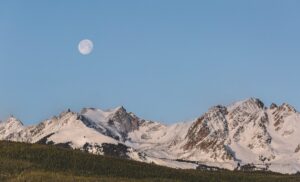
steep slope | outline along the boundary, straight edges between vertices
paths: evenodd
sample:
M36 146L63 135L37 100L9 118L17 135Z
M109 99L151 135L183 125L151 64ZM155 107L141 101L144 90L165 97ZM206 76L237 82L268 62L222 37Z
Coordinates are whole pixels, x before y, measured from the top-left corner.
M270 124L268 129L272 137L272 141L270 145L274 152L274 156L276 157L274 161L278 165L273 165L269 168L274 171L278 171L288 173L291 171L300 171L300 129L300 114L291 106L287 104L283 104L282 106L276 107L271 108L268 112L270 117Z
M220 106L216 106L211 109L201 117L197 119L197 121L192 125L187 134L185 143L183 146L184 151L191 151L184 155L184 159L195 160L205 160L212 159L212 161L225 161L233 159L231 155L227 150L225 146L225 142L228 137L229 133L228 127L228 123L226 119L227 111L226 107Z
M24 129L23 123L17 119L15 117L11 116L4 122L0 122L0 140L14 140L15 138L19 138L18 133Z
M80 119L79 115L73 112L64 112L59 116L43 122L36 127L29 129L30 133L35 133L32 135L31 142L35 143L36 142L41 142L45 141L46 143L61 144L67 144L73 148L80 148L86 144L93 145L99 145L105 143L119 144L118 142L112 138L104 135L91 128L87 127ZM101 152L100 150L96 152Z
M267 129L269 124L269 117L266 112L267 110L264 105L260 100L251 98L251 99L241 102L239 102L228 107L228 113L227 117L229 124L230 135L228 142L228 146L233 153L235 160L244 165L250 163L259 164L263 164L263 160L269 159L269 161L273 159L273 154L272 149L270 146L272 139Z
M129 132L137 129L140 123L140 119L137 117L132 113L127 113L124 107L121 106L111 110L103 111L99 109L90 108L86 108L81 111L81 117L80 119L84 121L86 125L92 128L94 128L100 132L105 134L106 135L116 139L116 140L125 141Z

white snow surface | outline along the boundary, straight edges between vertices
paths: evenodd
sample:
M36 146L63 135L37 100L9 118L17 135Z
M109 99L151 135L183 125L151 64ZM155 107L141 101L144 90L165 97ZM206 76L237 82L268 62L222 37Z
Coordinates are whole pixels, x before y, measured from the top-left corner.
M146 153L151 156L159 158L178 159L178 154L181 150L179 146L184 140L187 132L192 123L193 122L187 122L175 124L167 126L156 122L144 122L139 128L139 129L132 132L128 134L130 140L125 143L130 146Z

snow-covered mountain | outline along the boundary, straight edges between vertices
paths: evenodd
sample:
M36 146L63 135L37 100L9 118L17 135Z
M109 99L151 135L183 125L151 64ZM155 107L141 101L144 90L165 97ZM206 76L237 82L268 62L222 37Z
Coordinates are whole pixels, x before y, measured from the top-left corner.
M178 168L196 168L200 166L211 166L233 170L257 169L286 173L295 173L300 171L300 113L294 108L287 104L266 106L259 99L251 98L246 100L234 103L228 106L214 106L196 120L171 125L167 125L142 119L131 113L127 112L125 108L119 107L105 111L93 108L85 108L79 113L73 112L69 110L33 126L24 126L20 121L13 117L4 122L0 122L0 140L7 140L58 145L87 151L94 154L109 155Z

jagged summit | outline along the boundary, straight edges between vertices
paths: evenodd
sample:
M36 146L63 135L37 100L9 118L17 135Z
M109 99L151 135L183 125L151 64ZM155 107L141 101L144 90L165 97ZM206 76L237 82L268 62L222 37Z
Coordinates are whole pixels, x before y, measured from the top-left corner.
M13 124L22 125L23 127L23 123L18 119L12 115L10 116L9 116L5 122L8 124Z
M208 114L209 112L213 112L217 111L218 113L218 111L224 114L225 115L228 113L227 108L226 106L220 105L216 105L218 106L214 106L209 109Z
M117 107L112 109L108 109L107 111L112 112L127 112L125 108L123 107L125 106L119 106Z
M19 120L13 116L10 116L5 122L1 122L0 125L0 141L1 139L10 140L14 140L15 138L16 133L17 133L23 130L24 128L23 123Z
M229 105L228 108L229 110L233 110L238 108L240 109L247 110L245 109L252 110L262 109L264 108L264 104L260 99L254 98L250 98L242 101L239 101Z
M100 114L104 117L108 117L110 115L114 114L118 112L120 113L124 113L127 112L125 108L123 106L119 106L114 108L104 110L95 108L83 108L80 112L80 114L85 114L89 112L97 112L98 114L102 113Z
M296 113L297 111L294 107L289 104L285 103L283 103L280 107L284 109L285 110L289 111L290 112Z
M271 111L272 110L278 108L278 105L274 103L273 102L270 106Z
M275 109L280 107L282 110L283 108L292 112L297 112L297 110L291 105L287 103L284 103L279 106L275 103L272 103L269 108L264 106L266 105L260 99L252 97L248 99L236 102L235 102L226 107L230 108L234 108L239 107L249 108L270 109Z

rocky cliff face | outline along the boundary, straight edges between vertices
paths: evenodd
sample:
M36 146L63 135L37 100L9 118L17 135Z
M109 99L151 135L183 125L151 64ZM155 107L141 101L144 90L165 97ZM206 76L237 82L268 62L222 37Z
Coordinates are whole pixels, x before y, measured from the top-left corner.
M132 113L127 112L123 106L104 111L92 108L85 108L79 113L69 111L63 112L59 115L33 126L26 127L18 120L13 117L4 122L0 123L0 140L7 140L50 144L79 149L96 154L118 156L131 159L179 168L195 168L199 165L204 166L212 166L230 169L244 169L243 166L254 166L254 168L286 173L292 173L300 171L300 114L291 106L285 103L277 107L276 103L267 108L259 99L251 98L246 100L237 102L228 106L217 106L213 107L200 117L190 122L180 123L167 126L157 122L147 121L139 118Z
M228 124L226 117L228 113L227 108L223 106L216 106L211 109L201 117L196 120L190 128L186 136L187 141L182 148L187 151L194 149L200 150L211 154L210 158L215 160L219 159L225 160L229 160L232 158L231 153L227 151L225 144L226 140L227 140L229 135Z

